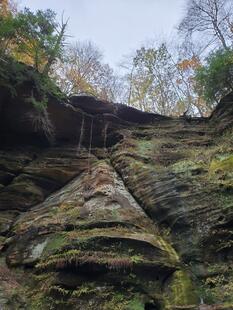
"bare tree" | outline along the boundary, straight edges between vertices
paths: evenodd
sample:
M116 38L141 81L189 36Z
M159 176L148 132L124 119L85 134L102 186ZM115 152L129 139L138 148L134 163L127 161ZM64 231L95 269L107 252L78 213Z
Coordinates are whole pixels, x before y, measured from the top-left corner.
M69 95L76 94L86 94L95 96L103 100L116 100L117 93L120 89L118 79L108 64L103 63L103 58L102 54L94 44L90 42L78 42L67 47L65 54L65 58L63 62L59 64L58 71L56 78L59 85L63 91Z
M221 45L226 50L232 43L232 18L233 10L231 0L189 0L186 14L180 24L178 28L180 32L188 36L191 36L196 33L201 33L208 36L209 40L208 39L209 44L217 43L217 45Z

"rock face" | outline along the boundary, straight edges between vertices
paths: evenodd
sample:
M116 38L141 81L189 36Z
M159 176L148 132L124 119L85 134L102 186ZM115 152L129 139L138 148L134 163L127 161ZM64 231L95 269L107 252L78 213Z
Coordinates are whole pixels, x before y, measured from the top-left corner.
M20 96L15 100L6 95L1 103L0 125L1 129L0 174L0 309L117 309L122 310L185 309L233 309L233 271L232 267L233 247L233 171L232 112L233 100L230 94L218 106L209 119L175 119L138 111L132 108L107 102L101 102L89 97L73 97L66 104L50 97L47 113L38 112Z

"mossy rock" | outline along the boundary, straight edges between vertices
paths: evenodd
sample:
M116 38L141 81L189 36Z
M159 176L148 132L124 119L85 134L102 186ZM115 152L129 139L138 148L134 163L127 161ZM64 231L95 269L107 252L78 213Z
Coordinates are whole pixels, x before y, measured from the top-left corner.
M184 270L177 270L173 275L167 288L167 293L165 299L165 305L166 309L177 309L174 307L183 307L183 309L185 309L189 307L194 307L198 304L199 300L198 301L197 293L194 286L190 275Z
M233 155L229 155L227 154L224 156L219 156L211 161L211 163L209 169L209 175L211 180L226 187L233 188Z
M211 174L214 173L222 172L224 173L233 172L233 155L229 155L227 154L224 156L219 156L211 162L210 166L209 171Z
M223 264L211 264L207 269L208 275L202 280L202 296L206 303L218 304L226 306L226 308L219 308L222 309L228 309L227 306L232 305L233 301L233 273L230 266Z
M173 173L174 172L176 174L184 174L185 176L189 176L189 177L193 175L197 175L205 171L205 167L204 167L203 163L199 162L196 163L196 162L189 160L183 160L174 164L170 167Z
M68 240L66 240L64 232L63 234L56 234L49 239L43 251L43 256L46 256L60 250L61 249L68 243Z

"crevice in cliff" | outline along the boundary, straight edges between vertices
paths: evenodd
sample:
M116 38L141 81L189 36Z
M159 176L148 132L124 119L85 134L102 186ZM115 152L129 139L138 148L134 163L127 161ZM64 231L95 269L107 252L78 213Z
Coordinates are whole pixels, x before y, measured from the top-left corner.
M23 160L20 164L21 167L17 167L15 164L12 166L16 166L13 168L7 167L7 163L6 158L7 160L7 154L3 155L7 152L7 149L2 148L1 151L3 154L1 154L0 162L0 171L4 172L2 173L7 173L11 175L11 176L4 184L0 182L0 183L4 185L4 188L1 189L3 189L12 184L16 178L22 174L25 169L26 168L35 161L37 160L38 156L38 154L35 154L35 153L30 156L26 156L27 158ZM16 148L15 152L13 148L13 150L17 155L18 150ZM40 152L39 153L41 156L42 152L38 150L37 149L36 152ZM22 153L22 151L20 150L18 151ZM2 159L3 161L3 163L1 163ZM13 156L13 155L14 154L10 155ZM17 161L17 156L16 159ZM5 160L5 164L4 162Z
M108 152L108 148L107 150L108 145L107 144L108 140L108 136L109 122L105 119L105 115L103 115L103 120L104 124L102 132L103 138L103 145L104 153L107 154Z
M82 119L81 123L79 139L78 144L77 153L78 155L80 151L82 146L84 132L85 126L85 116L83 112L82 115Z
M89 140L88 155L88 176L90 173L90 165L91 151L92 147L93 131L93 126L94 120L92 116L91 121L90 131Z
M107 220L103 220L101 221L96 221L92 223L87 223L79 226L78 228L81 230L91 229L100 228L114 228L114 227L139 229L140 227L140 226L133 223L126 222L120 221L113 221ZM77 228L73 225L70 225L68 224L64 226L64 230L68 232L69 231L73 231Z

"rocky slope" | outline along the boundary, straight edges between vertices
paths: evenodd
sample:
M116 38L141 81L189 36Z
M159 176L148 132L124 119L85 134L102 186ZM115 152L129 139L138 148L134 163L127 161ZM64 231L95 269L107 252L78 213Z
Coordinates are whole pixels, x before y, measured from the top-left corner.
M233 95L231 94L222 101L209 119L170 118L138 111L122 105L98 101L90 97L73 97L67 104L50 97L47 113L36 110L26 101L24 92L14 100L4 91L0 105L0 137L1 141L0 162L0 309L98 309L102 310L205 309L233 309L233 228L233 147L232 134L233 112Z

